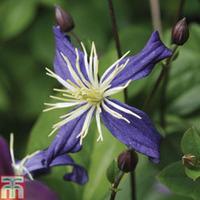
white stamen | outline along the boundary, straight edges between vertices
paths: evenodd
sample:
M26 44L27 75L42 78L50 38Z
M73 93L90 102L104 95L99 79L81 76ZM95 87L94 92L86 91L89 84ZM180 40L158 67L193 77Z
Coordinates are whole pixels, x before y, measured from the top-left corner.
M75 112L65 119L53 125L53 129L54 127L53 131L48 135L50 136L61 127L69 122L74 119L80 116L81 115L91 107L91 106L90 104L86 104L86 105L81 107L81 110L80 108L75 110L77 111Z
M23 169L27 174L29 178L29 179L33 181L34 179L32 175L28 170L27 168L23 166Z
M58 92L67 93L71 93L70 90L63 89L59 89L55 88L53 90Z
M98 87L98 83L99 85L98 80L98 64L99 66L98 58L95 45L94 46L94 42L93 41L94 51L93 63L94 73L94 79L96 87Z
M97 143L99 141L103 141L103 136L101 126L100 116L101 110L100 106L98 105L96 109L96 119L97 127L99 135L98 139L97 137Z
M10 152L12 164L13 172L14 170L15 175L24 175L24 174L28 175L28 176L30 180L34 180L32 175L25 166L25 164L28 160L29 159L39 153L41 151L37 151L32 154L28 155L25 157L17 164L14 157L14 135L12 132L10 135Z
M65 108L71 107L79 104L84 103L84 101L78 101L76 102L67 102L53 103L44 103L44 105L49 106L50 106L50 108L44 109L43 112L45 112L56 109Z
M127 52L119 59L114 63L105 71L100 80L100 82L101 84L103 80L104 82L104 79L111 70L125 57L131 52L129 51Z
M107 99L104 100L107 102L107 103L121 111L134 116L140 119L142 119L139 115L121 106L120 106L117 104Z
M125 68L129 61L129 59L127 59L126 62L118 67L118 65L116 65L116 68L112 71L114 72L111 72L107 78L102 82L101 87L102 88L104 88L104 90L110 87L109 86L109 85L116 76Z
M74 70L71 63L67 57L61 52L60 53L67 64L69 70L73 78L78 85L82 87L83 86L82 82Z
M90 69L88 61L88 55L85 47L83 43L81 41L81 45L83 49L84 53L84 61L87 74L89 79L92 84L93 80L93 79L90 75L89 69Z
M130 121L124 117L119 113L111 109L103 102L102 101L102 105L105 110L110 114L116 118L121 119L122 119L128 123L130 123Z
M57 100L69 102L80 102L80 100L74 99L68 99L55 96L50 95L50 98ZM70 96L72 98L74 96L70 95L63 94L63 96L69 97Z
M79 55L78 50L79 49L75 48L76 56L76 68L80 77L85 85L88 87L90 86L90 84L85 78L82 72L81 71L79 61Z
M80 142L82 145L82 141L85 136L86 138L86 136L88 132L91 121L95 107L93 105L90 110L89 110L84 122L83 126L81 131L77 137L78 139L80 136Z
M131 80L130 80L123 86L115 87L108 90L104 93L104 97L110 96L115 94L123 90L127 87L128 87L129 83L130 85Z
M59 76L50 70L51 69L45 68L49 73L46 74L54 78L59 82L65 87L69 90L74 91L75 91L75 88L69 84L69 83L64 80Z
M14 167L15 163L14 152L14 135L12 132L10 135L10 152L12 164Z

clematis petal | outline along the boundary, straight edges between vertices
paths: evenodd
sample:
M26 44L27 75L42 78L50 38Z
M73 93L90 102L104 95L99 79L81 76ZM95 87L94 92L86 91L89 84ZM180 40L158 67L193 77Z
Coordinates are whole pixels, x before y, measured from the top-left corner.
M146 45L141 52L134 56L130 56L123 59L120 63L121 64L125 63L129 58L129 61L125 68L113 79L111 83L111 87L116 87L120 85L122 85L126 83L130 80L135 80L140 79L148 75L152 70L157 62L168 57L172 55L171 50L170 50L164 45L160 39L159 34L157 31L153 32L149 40ZM112 69L110 73L113 71Z
M1 137L0 138L0 175L13 175L14 173L12 168L12 164L9 148L6 141Z
M88 110L81 115L73 120L62 126L52 142L47 151L47 162L58 155L59 155L70 152L76 152L80 150L81 148L80 142L80 138L77 138L77 137L81 131L85 120L88 113Z
M83 184L85 184L88 180L88 176L86 170L82 167L75 163L71 157L66 155L62 155L55 158L50 165L51 166L64 165L68 165L73 167L73 169L71 173L68 173L64 175L64 179L68 181L72 181L82 185Z
M72 66L74 71L78 74L77 72L76 65L76 61L77 57L75 48L73 46L69 40L68 36L67 36L61 31L59 26L55 26L57 27L53 27L53 29L55 37L56 47L54 63L54 69L57 75L59 75L62 79L66 80L68 79L75 83L75 81L69 69L69 67L66 61L63 56L63 55L68 59ZM84 54L82 51L78 50L79 60L80 70L82 73L85 79L89 80L88 79L86 72L84 61Z
M55 192L54 192L51 190L45 185L40 182L35 180L33 181L27 181L29 180L25 181L25 190L26 200L57 200L59 199Z
M49 160L48 167L45 162L46 158L46 155L47 151L45 150L46 151L42 151L37 154L29 159L26 163L25 166L28 171L34 174L39 174L43 173L48 172L51 167L58 166L72 166L73 168L72 172L64 175L64 179L68 181L72 181L77 183L80 184L84 184L87 182L88 178L88 176L86 170L82 167L75 163L71 157L65 154L61 155L59 155L50 161Z
M102 108L102 112L101 114L102 120L105 125L115 137L130 148L134 149L139 152L144 154L151 158L154 162L159 162L159 156L160 141L161 137L153 125L151 121L147 115L143 112L133 107L131 107L127 105L116 100L109 100L113 103L118 105L114 107L114 106L106 102L105 103L109 108L116 112L120 114L130 122L131 123L128 123L122 119L118 119ZM127 109L131 112L124 112L124 109ZM118 106L122 107L122 109L117 109Z

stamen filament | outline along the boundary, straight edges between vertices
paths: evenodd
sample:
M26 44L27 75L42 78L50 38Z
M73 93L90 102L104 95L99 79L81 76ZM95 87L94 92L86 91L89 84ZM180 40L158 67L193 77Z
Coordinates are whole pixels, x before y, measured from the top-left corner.
M97 127L99 135L98 139L97 137L97 142L101 140L102 142L103 140L103 135L101 127L100 115L101 111L99 104L96 109L96 119Z
M10 135L10 152L12 164L14 167L16 163L15 164L14 151L14 135L12 132Z
M71 63L67 57L61 52L60 52L63 58L67 64L69 70L73 78L77 84L81 87L83 86L83 83L82 82L74 70Z
M108 90L104 93L104 97L110 96L119 92L123 90L127 87L128 87L129 83L130 85L131 80L130 80L123 86L115 87Z
M121 111L134 116L140 119L142 119L139 115L121 106L120 106L117 104L107 99L104 100L107 102L107 103Z
M51 77L55 78L58 82L59 82L65 87L69 90L74 91L75 91L75 88L69 84L59 76L50 70L51 69L45 68L49 73L45 73Z
M111 70L124 58L131 52L129 51L127 52L119 59L115 62L105 71L100 80L100 84L101 83L105 80L104 79Z
M116 118L121 119L122 119L128 123L130 123L130 121L124 117L119 113L111 109L103 102L102 101L102 105L105 110L106 111L110 114Z

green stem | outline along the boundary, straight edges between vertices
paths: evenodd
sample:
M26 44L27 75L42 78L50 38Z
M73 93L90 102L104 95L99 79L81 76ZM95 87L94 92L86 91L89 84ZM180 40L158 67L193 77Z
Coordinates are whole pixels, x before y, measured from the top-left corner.
M112 190L111 188L112 191L110 196L110 200L114 200L118 191L118 187L120 183L120 182L123 177L125 173L124 172L120 172L119 176L117 177L116 177L115 181L112 186Z
M167 87L168 87L170 71L171 67L171 63L173 59L173 54L174 56L178 47L179 46L175 45L172 51L173 53L171 57L167 59L166 66L165 64L164 71L165 71L164 74L165 74L162 86L160 100L160 123L162 128L165 129L166 125L165 112L166 114L166 99Z
M168 68L168 66L172 60L172 59L174 56L176 50L178 46L174 46L176 47L172 49L172 56L168 58L167 59L165 64L163 64L162 69L160 72L160 73L151 91L147 97L144 104L144 110L148 110L147 109L154 97L157 91L160 86L160 85L164 78L166 74L167 73L168 73L166 69Z
M185 0L180 0L179 6L177 12L175 20L175 22L179 20L182 16L183 8L184 8Z
M118 29L116 19L115 12L112 0L108 0L109 8L110 15L112 23L112 30L115 42L117 52L119 59L122 55L122 54L120 42L118 31Z

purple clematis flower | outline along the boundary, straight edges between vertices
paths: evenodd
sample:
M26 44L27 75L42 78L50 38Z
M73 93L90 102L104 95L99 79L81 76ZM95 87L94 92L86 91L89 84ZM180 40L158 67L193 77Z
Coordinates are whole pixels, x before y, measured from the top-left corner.
M147 115L143 112L111 98L111 96L125 89L133 81L149 75L156 63L165 58L171 56L171 52L160 40L158 32L153 32L148 42L141 52L134 56L127 56L129 51L107 69L100 79L98 76L98 56L93 42L89 57L83 44L82 45L82 51L72 46L69 40L61 30L59 26L54 27L56 45L56 52L54 64L55 73L48 69L46 74L56 79L65 89L55 89L55 91L61 92L62 97L51 96L52 98L61 101L57 103L46 103L48 107L45 111L72 107L76 107L68 113L60 117L62 120L53 126L53 130L50 135L59 129L59 131L48 150L48 158L67 151L77 152L80 148L83 140L87 134L93 116L96 120L99 135L96 141L103 141L103 136L101 125L101 121L117 139L129 147L148 156L155 162L159 162L159 154L160 136Z
M56 194L47 187L47 186L36 180L30 180L29 178L25 178L25 191L26 199L29 200L36 200L34 199L41 200L58 200L58 198ZM24 173L20 173L21 169L20 171L19 164L17 168L17 165L14 166L12 162L11 155L11 154L9 151L8 145L4 139L0 137L0 176L9 176L20 175L24 175Z
M16 161L14 157L13 144L14 141L13 134L11 134L10 143L10 151L4 139L0 137L0 175L21 175L25 176L26 184L27 200L36 199L46 200L45 199L51 200L58 199L54 193L48 189L49 188L38 181L34 180L33 177L35 174L38 175L45 173L49 171L51 167L55 166L66 165L73 167L73 171L64 175L64 180L71 181L75 182L79 184L83 184L88 181L88 177L87 173L84 168L76 164L72 159L72 158L65 154L61 155L57 155L57 157L53 158L47 163L46 160L46 154L47 150L42 151L38 151L32 154L27 156L20 161ZM43 196L40 195L37 199L38 191L41 191Z

